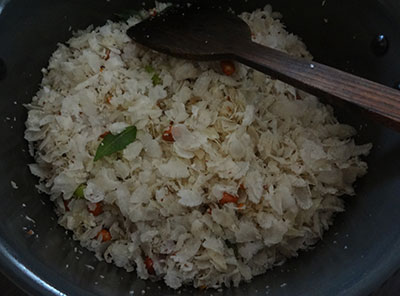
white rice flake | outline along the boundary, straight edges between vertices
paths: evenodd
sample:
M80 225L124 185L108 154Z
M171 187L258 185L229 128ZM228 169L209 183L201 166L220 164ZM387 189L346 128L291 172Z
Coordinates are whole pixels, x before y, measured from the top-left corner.
M123 151L123 154L125 158L129 161L132 161L138 157L143 148L143 144L141 142L137 141L135 141L127 146Z
M10 181L12 188L16 190L20 187L17 186L17 183L14 181Z
M84 195L86 199L93 203L95 203L99 202L103 200L105 196L104 197L104 192L101 190L97 184L91 181L90 180L87 184L86 188L84 190Z
M158 169L160 173L163 177L172 178L185 178L189 177L189 172L188 167L184 162L177 159L170 159L167 163L159 165Z
M200 193L193 190L183 189L182 189L178 191L177 194L180 199L179 198L179 203L185 206L192 207L198 206L203 202L203 198Z

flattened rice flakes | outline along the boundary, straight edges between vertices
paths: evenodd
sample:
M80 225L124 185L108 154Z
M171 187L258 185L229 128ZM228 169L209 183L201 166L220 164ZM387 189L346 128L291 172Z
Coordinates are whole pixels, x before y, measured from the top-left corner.
M40 178L39 189L49 194L56 205L60 224L74 233L74 237L104 260L130 271L136 270L138 277L164 280L169 287L178 288L185 284L201 287L235 286L298 254L299 250L306 249L317 241L332 222L333 214L344 210L341 195L354 195L353 182L367 172L367 165L359 158L371 149L371 144L359 146L354 143L355 129L337 122L330 107L322 104L314 97L238 63L234 64L235 73L227 77L221 70L219 63L185 61L159 54L135 44L125 35L128 27L140 21L136 16L124 23L109 22L104 26L77 32L65 45L60 45L51 58L39 91L30 105L25 137L34 149L35 164L30 165L31 171ZM312 59L304 44L293 34L288 33L269 5L263 9L240 15L251 27L254 41L300 57ZM117 133L132 125L138 128L137 139L124 150L93 163L93 158L103 135L108 132ZM84 198L74 197L74 190L84 183ZM91 213L101 203L100 215ZM165 131L169 133L167 141L162 138ZM154 84L154 72L159 76ZM157 11L166 7L158 4Z

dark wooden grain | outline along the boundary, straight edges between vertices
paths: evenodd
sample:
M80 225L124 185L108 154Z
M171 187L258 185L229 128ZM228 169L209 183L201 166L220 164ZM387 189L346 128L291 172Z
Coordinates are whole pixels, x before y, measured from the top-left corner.
M251 33L246 23L234 15L219 10L200 7L191 7L186 9L170 9L166 13L140 23L128 30L128 35L138 43L167 54L188 59L204 60L233 59L317 96L346 101L363 108L371 113L375 119L392 128L400 131L400 91L385 86L318 63L290 56L285 53L251 42Z

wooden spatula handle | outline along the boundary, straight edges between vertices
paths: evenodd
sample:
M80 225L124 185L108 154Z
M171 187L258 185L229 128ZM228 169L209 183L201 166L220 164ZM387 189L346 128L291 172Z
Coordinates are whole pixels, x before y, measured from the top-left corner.
M233 51L236 60L305 91L317 96L326 96L337 99L341 99L355 104L378 115L376 119L387 125L400 131L400 91L385 86L350 74L321 64L290 56L287 54L255 43L250 41L237 46Z

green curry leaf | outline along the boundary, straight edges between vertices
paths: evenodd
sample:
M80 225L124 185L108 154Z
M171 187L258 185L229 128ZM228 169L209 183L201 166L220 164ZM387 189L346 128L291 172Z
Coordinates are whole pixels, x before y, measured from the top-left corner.
M130 126L120 133L116 135L110 134L106 135L101 143L97 149L94 159L96 161L106 156L108 156L114 153L122 150L130 144L135 141L136 137L137 130L135 126Z
M152 82L154 86L158 85L162 85L163 83L162 79L160 77L156 72L152 77L151 80L152 78Z
M84 198L84 191L86 187L86 185L84 184L80 184L76 189L73 194L73 196L79 199Z

